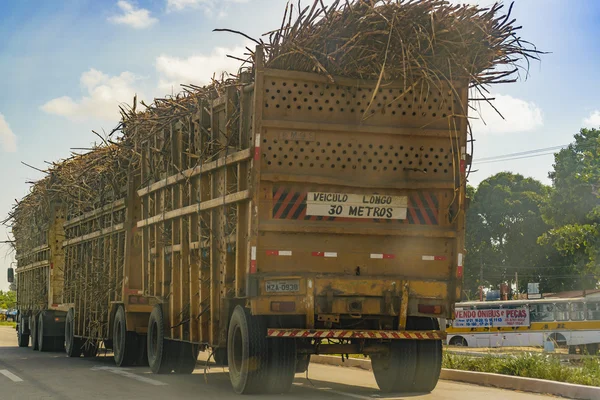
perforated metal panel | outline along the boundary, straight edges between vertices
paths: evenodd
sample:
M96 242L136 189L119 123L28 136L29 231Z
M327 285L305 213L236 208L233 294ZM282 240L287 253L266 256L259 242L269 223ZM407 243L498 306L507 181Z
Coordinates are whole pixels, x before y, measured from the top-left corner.
M321 132L313 135L310 140L286 140L286 132L269 130L262 137L261 149L262 157L262 168L264 173L299 174L362 179L374 179L384 181L393 181L408 176L425 180L452 180L454 176L453 167L457 149L451 147L449 139L408 137L396 135L348 134Z
M304 82L275 77L267 77L265 83L264 106L264 119L290 119L302 121L315 121L383 126L421 127L446 129L450 126L453 114L462 114L456 94L453 90L424 86L412 89L382 86L373 97L375 88L344 86L332 84Z

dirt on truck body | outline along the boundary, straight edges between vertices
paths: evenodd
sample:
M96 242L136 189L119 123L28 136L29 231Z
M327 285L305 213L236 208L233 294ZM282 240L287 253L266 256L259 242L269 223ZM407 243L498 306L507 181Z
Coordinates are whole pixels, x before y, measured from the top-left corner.
M469 138L468 91L482 94L484 85L513 81L511 67L520 59L536 58L537 50L524 47L509 16L499 15L500 4L488 9L452 5L436 0L404 2L335 2L327 9L318 0L294 21L286 14L281 28L270 33L268 44L260 41L236 76L213 81L205 87L184 84L183 94L156 100L141 112L136 98L130 108L121 107L122 121L104 143L89 153L55 164L10 215L18 261L19 345L26 347L32 334L44 349L65 347L70 357L94 356L100 343L113 350L116 365L148 364L154 373L192 373L199 351L208 351L219 364L228 365L231 384L237 393L284 392L290 389L295 373L306 371L312 354L367 354L371 359L375 378L382 391L429 392L438 384L444 336L437 319L452 319L463 276L466 190L473 140Z

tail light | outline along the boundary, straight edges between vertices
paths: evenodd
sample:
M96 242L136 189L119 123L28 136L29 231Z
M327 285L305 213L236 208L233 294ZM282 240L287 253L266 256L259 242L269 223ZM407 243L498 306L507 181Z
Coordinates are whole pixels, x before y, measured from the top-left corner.
M129 296L129 303L132 304L148 304L148 298L141 296Z
M418 307L418 311L419 313L428 314L442 314L443 308L442 306L438 305L433 305L419 304Z
M296 310L296 306L295 302L272 302L271 301L270 306L271 311L276 312L293 312Z

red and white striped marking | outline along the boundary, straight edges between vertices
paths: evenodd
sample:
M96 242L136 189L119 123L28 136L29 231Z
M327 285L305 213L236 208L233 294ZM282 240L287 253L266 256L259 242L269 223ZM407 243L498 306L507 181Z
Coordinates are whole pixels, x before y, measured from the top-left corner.
M338 257L338 253L336 252L312 252L312 256L317 257L332 258L336 258Z
M268 329L268 337L289 338L347 338L376 339L406 339L429 340L440 340L445 338L445 333L441 331L397 331L367 330L363 331L345 330L317 330L295 329Z
M292 256L292 251L282 250L267 250L266 252L267 256Z
M439 256L427 255L423 255L422 258L423 261L444 261L446 260L446 256Z
M257 162L260 158L260 149L261 143L260 141L261 137L260 133L257 133L255 136L255 141L254 156L254 160L257 160Z
M458 253L457 265L457 269L456 274L457 278L462 278L463 276L463 255L462 253Z
M248 273L253 274L257 272L257 265L256 261L257 253L256 246L252 246L251 249L250 272Z
M395 257L395 255L394 254L376 253L371 253L370 256L371 259L394 259Z
M461 173L467 172L466 171L466 147L462 145L461 150L460 165L460 169Z

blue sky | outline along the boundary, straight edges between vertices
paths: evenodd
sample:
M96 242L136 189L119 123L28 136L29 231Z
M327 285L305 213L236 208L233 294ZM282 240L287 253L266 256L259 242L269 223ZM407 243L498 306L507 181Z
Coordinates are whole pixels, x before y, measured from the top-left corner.
M130 103L135 93L146 99L176 91L179 83L206 84L214 71L235 70L237 63L226 58L224 54L240 54L247 43L236 35L211 32L213 28L234 28L255 37L279 26L285 5L285 0L138 0L134 1L92 0L66 0L60 1L23 0L0 2L0 123L0 216L5 216L15 200L28 192L26 181L39 178L40 174L24 165L21 161L44 169L45 162L69 156L71 148L88 146L97 139L90 131L110 130L118 121L117 105L123 102ZM597 71L600 64L600 2L593 0L516 0L513 15L523 27L521 35L542 50L552 52L531 65L529 78L516 83L492 88L497 106L507 119L503 121L485 107L480 111L488 124L474 121L475 159L566 144L582 126L600 126L600 79ZM471 180L472 185L499 171L514 171L549 183L547 178L553 159L551 155L505 162L476 164ZM0 289L7 287L4 270L13 259L0 244ZM0 241L9 234L0 226ZM466 2L488 4L486 0Z

